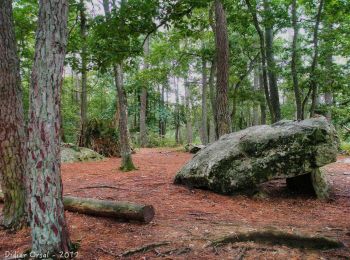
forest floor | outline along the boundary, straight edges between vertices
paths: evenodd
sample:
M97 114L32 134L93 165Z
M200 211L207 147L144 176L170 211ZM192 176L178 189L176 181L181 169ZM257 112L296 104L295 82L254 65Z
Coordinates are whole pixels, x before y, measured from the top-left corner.
M141 149L133 157L138 170L126 174L119 171L120 159L114 158L99 162L77 163L63 164L62 169L65 195L70 195L102 199L121 200L154 205L156 212L154 220L150 224L122 223L106 218L89 216L76 213L65 212L72 240L80 243L78 259L116 259L123 252L149 244L169 241L169 243L146 252L141 252L131 255L128 259L152 259L156 258L171 259L341 259L350 259L350 158L340 157L337 163L329 165L329 176L335 196L331 202L322 202L307 194L294 194L287 191L284 181L272 181L265 188L269 194L269 198L251 198L244 196L224 196L208 191L187 188L173 184L173 178L177 172L193 155L170 149ZM245 230L268 228L309 235L326 236L343 242L346 246L341 249L323 250L312 250L291 248L286 246L270 246L252 242L241 242L219 247L208 246L211 240ZM15 234L0 230L0 257L2 258L6 251L21 253L30 246L30 230L26 229ZM97 186L107 186L102 189Z

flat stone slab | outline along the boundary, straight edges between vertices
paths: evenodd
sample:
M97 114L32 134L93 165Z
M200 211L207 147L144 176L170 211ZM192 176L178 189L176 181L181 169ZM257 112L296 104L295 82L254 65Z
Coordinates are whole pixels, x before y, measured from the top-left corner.
M290 178L305 174L312 174L314 179L319 176L324 176L318 169L323 166L336 161L338 142L336 130L325 118L314 118L301 121L281 121L272 125L255 126L241 131L222 136L219 140L199 151L177 174L174 182L196 188L208 189L223 194L233 194L239 192L249 193L255 191L256 185L277 178ZM319 179L314 183L325 183Z

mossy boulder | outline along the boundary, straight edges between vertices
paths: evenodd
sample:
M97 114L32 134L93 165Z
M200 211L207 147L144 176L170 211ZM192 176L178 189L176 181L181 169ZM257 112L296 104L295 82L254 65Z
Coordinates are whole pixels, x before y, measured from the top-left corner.
M323 166L336 161L338 138L334 127L324 118L315 118L302 121L281 121L272 125L255 126L244 130L223 136L217 141L198 152L177 174L174 183L187 185L191 187L208 189L223 194L233 194L239 192L247 193L255 192L258 184L277 178L290 178L307 174L312 175L313 184L325 184L324 175L318 169ZM325 190L325 187L314 187L316 191Z
M61 145L61 162L65 163L76 162L98 161L104 159L104 157L98 153L90 149L82 147L79 147L73 144L67 144L67 143Z

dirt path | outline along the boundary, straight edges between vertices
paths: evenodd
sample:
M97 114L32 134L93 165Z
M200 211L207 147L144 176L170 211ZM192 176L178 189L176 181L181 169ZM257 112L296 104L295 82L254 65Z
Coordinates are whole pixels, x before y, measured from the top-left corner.
M149 225L130 223L119 223L109 219L93 217L67 212L66 214L73 241L80 241L79 259L113 259L122 252L151 243L167 241L171 243L145 253L134 254L130 259L153 259L159 257L166 259L256 259L256 257L271 259L332 259L350 259L350 158L342 158L336 163L329 166L329 175L335 194L335 200L327 203L318 201L309 195L291 194L286 191L284 183L277 181L270 184L270 199L256 199L243 196L223 196L208 191L192 190L171 184L175 173L184 163L190 159L191 155L166 149L143 149L134 155L135 163L140 169L130 173L119 172L120 159L111 159L101 162L63 164L63 177L65 194L103 199L124 200L155 205L156 217ZM284 246L268 246L250 242L229 245L219 248L205 247L211 239L251 228L251 229L272 228L314 235L325 235L341 241L348 246L339 250L317 251L294 249ZM29 247L30 234L28 229L15 234L9 234L0 229L0 257L3 257L6 250L21 252ZM103 186L103 184L114 188L91 188L91 186ZM159 253L174 250L163 255Z

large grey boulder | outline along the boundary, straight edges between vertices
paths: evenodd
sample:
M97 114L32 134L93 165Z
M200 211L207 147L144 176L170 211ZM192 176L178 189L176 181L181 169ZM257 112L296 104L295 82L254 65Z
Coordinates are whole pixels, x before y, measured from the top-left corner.
M98 161L102 160L105 158L103 156L96 152L90 149L82 147L79 147L73 144L65 143L61 145L61 162L66 163L77 162Z
M321 183L322 187L314 187L315 191L325 191L325 176L318 168L336 161L338 138L334 127L328 123L325 118L314 118L302 121L281 121L272 125L255 126L238 132L222 136L219 140L209 145L194 156L177 174L174 183L187 185L191 187L208 189L222 194L233 194L237 192L255 192L257 185L275 178L291 178L302 175L310 175L313 184ZM326 196L323 193L320 197Z

